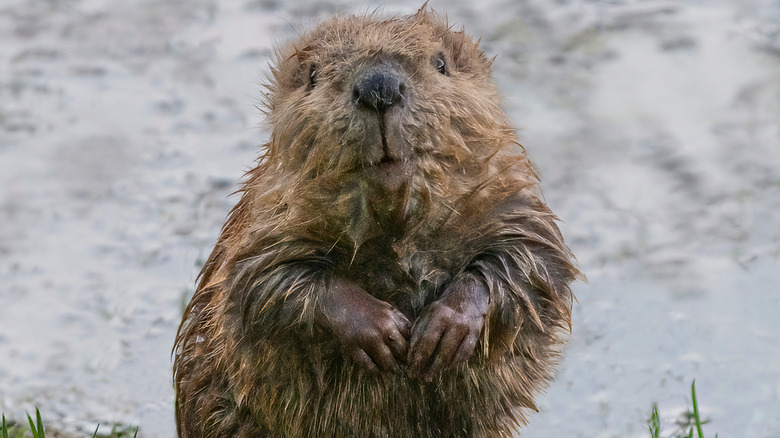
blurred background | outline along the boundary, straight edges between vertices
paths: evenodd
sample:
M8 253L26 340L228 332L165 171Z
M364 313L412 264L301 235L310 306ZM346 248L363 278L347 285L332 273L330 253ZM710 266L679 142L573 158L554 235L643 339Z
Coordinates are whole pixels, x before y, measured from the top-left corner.
M590 283L577 283L573 333L558 375L522 437L648 437L646 421L653 403L659 403L665 435L671 437L690 403L689 386L696 378L700 411L712 421L704 427L707 436L780 438L780 156L780 2L773 0L608 0L430 1L431 7L481 41L489 56L495 55L494 74L523 143L540 174L547 201L563 221L562 230ZM19 420L37 404L51 427L89 437L98 422L140 426L139 437L174 437L171 348L184 305L228 211L237 199L229 196L269 135L257 105L273 47L334 13L379 9L385 15L413 13L422 1L366 2L289 0L154 0L121 2L104 0L2 0L0 7L0 411Z

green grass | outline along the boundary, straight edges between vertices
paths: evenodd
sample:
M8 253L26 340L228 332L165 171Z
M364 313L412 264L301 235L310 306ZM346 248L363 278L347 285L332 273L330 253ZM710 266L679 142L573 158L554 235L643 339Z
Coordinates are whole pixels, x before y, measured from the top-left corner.
M699 410L695 387L695 379L691 386L692 410L686 411L683 415L682 419L677 421L679 431L671 436L673 438L694 438L694 429L697 433L696 438L705 438L702 427L702 425L709 421L702 421ZM648 420L648 426L651 438L661 438L661 427L657 404L653 404L650 417ZM719 438L717 433L714 438Z
M35 421L28 413L27 418L29 425L29 430L18 424L7 422L5 415L2 415L2 422L0 425L0 438L28 438L32 435L32 438L45 438L46 436L41 414L36 406ZM136 427L133 432L132 427L123 426L115 424L108 435L99 433L100 426L99 423L91 438L131 438L129 437L137 438L138 428ZM59 436L64 437L65 435L59 433Z

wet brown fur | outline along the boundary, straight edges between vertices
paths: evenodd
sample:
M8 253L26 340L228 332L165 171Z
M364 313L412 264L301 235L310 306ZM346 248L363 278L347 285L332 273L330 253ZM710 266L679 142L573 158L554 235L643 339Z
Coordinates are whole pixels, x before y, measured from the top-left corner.
M272 135L258 166L249 172L240 190L241 196L199 278L197 289L185 313L175 344L175 375L177 423L180 437L474 437L512 436L534 406L533 398L551 379L563 337L570 328L572 294L568 284L580 275L548 208L541 199L538 181L503 112L490 75L491 62L465 32L454 31L434 13L424 8L412 16L381 20L369 15L332 18L279 52L265 102ZM343 357L337 341L317 323L318 293L327 288L334 277L345 278L404 313L412 323L455 277L469 271L485 281L490 291L489 311L475 352L468 361L441 372L431 382L409 375L403 364L396 373L371 373ZM375 130L356 114L349 90L353 73L363 65L387 56L402 67L410 89L404 112L386 130L390 153L409 164L398 183L378 183L370 168L382 157L382 148L370 142ZM443 54L450 69L448 77L436 71L432 58ZM312 68L316 69L316 87L309 82Z

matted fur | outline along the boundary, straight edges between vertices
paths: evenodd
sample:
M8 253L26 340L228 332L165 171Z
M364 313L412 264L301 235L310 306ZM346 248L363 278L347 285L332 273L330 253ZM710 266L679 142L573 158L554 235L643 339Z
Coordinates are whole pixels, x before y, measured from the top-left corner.
M186 310L174 347L177 426L181 437L509 437L524 422L527 409L535 409L533 399L551 378L563 337L570 328L572 294L568 284L580 275L555 223L556 219L541 199L537 179L502 109L490 75L491 62L467 34L455 31L425 7L412 16L380 20L371 15L339 17L327 21L278 53L265 102L272 135L258 166L249 172L240 190L241 196L199 278L197 289ZM467 271L486 281L490 292L490 306L476 351L467 362L441 372L430 382L409 375L403 365L397 373L371 373L343 357L336 339L317 324L318 294L336 277L355 282L367 292L399 309L412 321L455 278ZM351 91L355 73L378 59L390 59L400 67L409 86L403 112L385 135L410 169L398 184L382 185L369 175L383 152L370 141L375 134L356 110ZM450 69L446 76L437 71L432 59L444 56Z

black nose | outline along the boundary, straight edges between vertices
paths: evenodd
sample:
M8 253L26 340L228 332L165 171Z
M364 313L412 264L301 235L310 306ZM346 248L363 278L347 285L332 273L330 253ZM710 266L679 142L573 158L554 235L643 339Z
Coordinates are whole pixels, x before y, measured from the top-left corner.
M386 68L380 68L378 69L372 69L363 74L358 80L353 91L353 97L357 103L368 109L374 110L380 112L384 112L391 107L405 99L406 85L397 74Z

